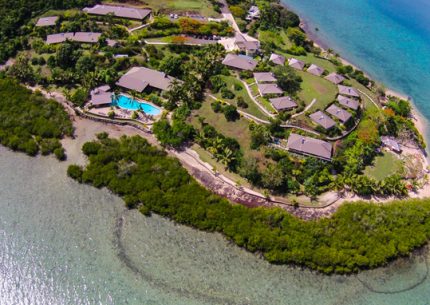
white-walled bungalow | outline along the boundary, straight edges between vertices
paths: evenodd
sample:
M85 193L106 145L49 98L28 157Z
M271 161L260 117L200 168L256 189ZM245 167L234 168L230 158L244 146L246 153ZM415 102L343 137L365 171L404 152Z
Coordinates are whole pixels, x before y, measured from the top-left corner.
M243 52L247 55L255 55L258 51L260 47L260 42L256 39L249 36L246 36L240 33L236 33L235 36L234 40L234 44L235 44L237 49L241 52Z
M291 133L288 139L287 144L287 149L288 151L308 156L312 156L327 161L331 161L333 148L331 143L327 142L317 139L300 135L298 134Z
M310 64L312 65L306 70L307 72L316 76L320 76L324 73L324 69L314 64Z
M397 153L401 153L401 148L399 144L394 138L386 136L382 136L381 139L382 145Z
M269 99L269 100L274 108L279 112L292 109L297 107L298 106L297 104L291 97L287 96L281 96L283 97L273 98Z
M355 97L359 98L360 96L358 92L355 88L347 86L339 85L338 86L339 94L349 96Z
M337 85L341 83L345 80L345 77L341 75L334 72L326 76L325 79Z
M338 119L344 124L350 120L352 116L349 112L341 108L334 104L333 104L329 106L325 111Z
M225 65L232 68L240 70L246 70L253 71L257 65L257 61L250 57L249 56L232 54L233 53L228 53L222 62Z
M252 5L248 11L247 15L245 19L248 20L256 19L260 18L260 11L258 7L258 6Z
M290 58L288 61L289 66L290 66L298 70L303 70L305 66L305 62L302 61L294 58Z
M82 10L88 14L97 15L112 15L116 17L124 18L128 19L143 20L148 17L151 13L151 9L145 8L137 8L121 6L106 5L98 4L93 7L87 7Z
M139 92L143 92L148 86L154 88L161 90L168 90L170 86L173 82L176 79L162 72L144 67L133 67L117 81L116 85L132 90Z
M308 116L312 121L321 126L325 129L328 130L332 128L336 125L336 122L323 112L322 111L318 111Z

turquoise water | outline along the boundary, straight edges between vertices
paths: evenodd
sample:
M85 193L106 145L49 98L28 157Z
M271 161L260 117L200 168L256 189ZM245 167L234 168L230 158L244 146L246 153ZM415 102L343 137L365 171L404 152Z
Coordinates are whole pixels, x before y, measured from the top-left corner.
M32 158L0 148L0 305L95 305L218 305L222 304L261 305L345 305L427 305L430 298L430 281L427 277L430 254L426 251L410 260L400 260L388 267L351 276L325 276L297 268L273 265L231 244L218 234L201 232L172 222L157 216L145 217L136 211L126 211L123 201L106 190L78 184L65 175L67 164L58 162L52 157ZM76 155L74 149L68 151L70 162L83 162L82 155Z
M122 200L106 191L79 184L66 177L67 163L61 163L50 157L32 158L0 148L0 305L40 304L69 305L171 305L239 304L272 305L310 305L428 305L430 297L430 280L428 276L430 253L427 249L409 259L399 260L387 267L350 276L324 276L305 270L283 266L274 266L231 244L220 235L197 231L156 216L147 218L134 211L126 211ZM413 97L416 104L428 118L430 110L426 105L429 92L429 75L423 70L429 67L429 39L425 21L430 11L427 2L386 1L340 0L285 0L319 29L322 39L330 44L343 55L386 84ZM79 150L85 139L78 137L67 150L70 163L85 161ZM101 131L104 125L93 123L93 133ZM404 58L411 58L407 68L404 64ZM84 125L83 130L88 131L90 127ZM419 3L423 9L416 9Z
M309 25L310 30L314 32L324 44L329 46L365 71L374 78L383 82L386 86L411 97L418 110L428 119L430 118L430 1L425 0L283 0L281 1L298 13ZM430 140L429 133L426 140ZM314 28L320 29L317 33Z
M153 105L135 100L130 97L123 95L118 95L116 99L114 100L112 104L119 107L130 110L141 110L145 112L146 114L151 115L159 115L161 112L159 108L153 106Z

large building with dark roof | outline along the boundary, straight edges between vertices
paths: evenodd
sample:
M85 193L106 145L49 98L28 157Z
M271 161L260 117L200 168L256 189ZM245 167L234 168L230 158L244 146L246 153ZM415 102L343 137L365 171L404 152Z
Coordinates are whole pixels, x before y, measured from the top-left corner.
M309 156L311 156L328 161L330 161L332 157L332 150L333 152L332 144L321 140L292 133L291 133L288 139L287 144L287 149L288 151Z
M161 90L168 90L170 86L173 82L176 79L168 75L163 72L158 71L144 67L133 67L125 74L118 80L117 85L128 89L133 90L140 92L144 91L148 86Z
M240 70L246 70L253 71L257 65L257 61L252 58L248 56L242 55L238 55L230 53L226 55L226 56L222 62L224 65Z
M88 7L83 9L83 11L89 14L96 15L112 15L116 17L124 18L129 19L142 20L149 16L151 12L151 9L145 8L137 8L120 6L104 5L98 4L93 7Z

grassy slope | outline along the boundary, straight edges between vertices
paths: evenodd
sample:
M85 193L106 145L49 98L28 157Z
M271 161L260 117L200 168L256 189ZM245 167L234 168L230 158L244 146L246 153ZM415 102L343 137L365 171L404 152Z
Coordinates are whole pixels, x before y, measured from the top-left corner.
M319 77L303 71L296 72L302 77L303 81L301 85L302 89L299 94L299 97L304 101L306 105L310 104L315 97L317 101L311 109L312 111L318 109L323 109L336 99L337 91L337 87L333 84L321 77Z
M194 126L198 128L200 127L200 123L198 122L197 115L205 118L205 122L215 127L219 132L228 137L235 138L239 143L244 153L245 158L249 157L253 157L261 160L264 158L261 152L250 149L251 139L251 135L249 129L249 123L246 119L242 118L233 122L227 121L222 113L215 113L212 109L210 105L211 100L203 102L201 108L193 112L191 121Z
M387 177L396 173L401 173L403 167L403 163L397 156L390 152L384 152L383 155L376 157L372 166L366 167L364 174L368 176L377 180L382 180Z

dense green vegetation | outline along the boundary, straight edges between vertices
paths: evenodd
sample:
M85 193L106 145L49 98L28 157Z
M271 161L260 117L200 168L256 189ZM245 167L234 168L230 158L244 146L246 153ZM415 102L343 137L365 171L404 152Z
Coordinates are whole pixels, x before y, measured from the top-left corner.
M68 115L60 104L52 100L48 100L39 93L33 93L16 82L9 79L0 79L0 143L14 150L21 151L33 156L40 151L44 156L54 152L57 158L61 160L65 158L64 149L59 141L64 135L72 136L73 132L73 127Z
M220 232L239 245L253 252L261 252L267 260L273 263L290 263L307 266L325 273L348 273L385 264L395 257L408 254L415 248L424 245L430 236L430 202L426 200L410 200L379 206L372 203L357 203L344 205L331 218L312 221L303 221L280 209L256 208L252 209L239 205L232 205L225 199L211 193L198 184L181 166L177 160L166 156L166 153L157 149L140 137L123 137L119 140L108 138L107 134L100 134L97 141L85 143L82 150L89 157L89 164L84 168L75 165L69 166L68 175L80 182L91 184L96 187L105 187L122 197L129 208L138 208L142 213L149 214L153 212L166 216L178 222L204 230Z

